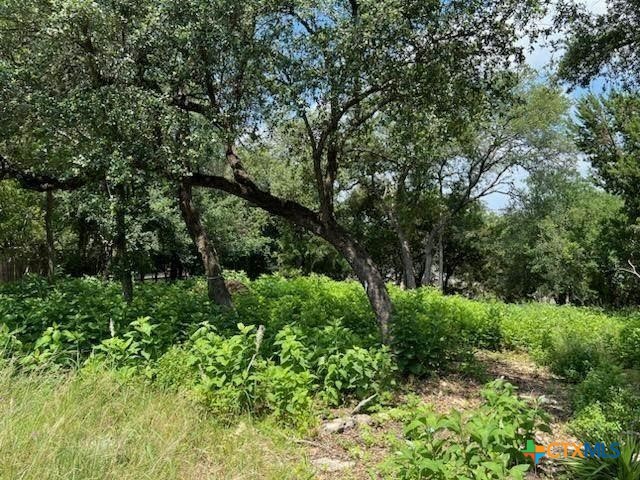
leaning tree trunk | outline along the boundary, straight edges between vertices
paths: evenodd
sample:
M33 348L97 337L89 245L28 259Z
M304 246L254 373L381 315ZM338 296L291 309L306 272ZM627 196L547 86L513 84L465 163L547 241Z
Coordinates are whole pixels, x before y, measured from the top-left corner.
M208 291L208 296L211 301L218 305L228 308L232 307L232 298L226 286L223 276L217 253L202 224L198 210L193 202L192 193L192 186L187 182L180 182L179 193L179 204L182 215L190 235L201 257L207 279Z
M398 219L393 206L389 210L389 216L397 237L399 244L399 248L403 271L404 286L408 289L416 289L416 277L410 245L407 239L404 231Z
M123 297L127 303L131 303L133 299L133 284L132 273L129 260L126 226L126 198L124 186L120 185L117 188L117 203L115 211L116 234L115 236L116 264L117 272L121 282Z
M52 228L53 221L54 199L52 190L48 189L45 193L45 222L46 242L47 264L47 277L50 283L54 281L55 271L55 252L54 243L53 226Z
M320 235L337 249L348 262L364 288L376 318L380 331L382 343L389 344L392 340L392 334L390 330L390 323L392 312L392 304L383 277L369 254L352 238L350 234L335 221L322 224Z
M221 190L244 199L265 210L305 229L329 242L348 262L364 288L378 323L383 343L388 344L392 343L392 333L389 328L392 311L392 304L383 277L370 256L334 218L322 219L319 214L296 202L276 197L267 191L261 189L237 166L234 174L235 182L219 176L196 174L184 180L190 185L194 185Z

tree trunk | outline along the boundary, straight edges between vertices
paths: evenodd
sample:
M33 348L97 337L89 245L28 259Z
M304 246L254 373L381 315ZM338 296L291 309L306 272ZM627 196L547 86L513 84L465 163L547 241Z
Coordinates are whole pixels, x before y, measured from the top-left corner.
M407 239L403 229L398 219L393 206L389 210L389 216L398 240L403 272L403 283L405 288L410 289L416 289L416 277L410 245Z
M431 284L433 264L434 238L433 232L430 232L427 237L425 241L425 265L423 275L421 281L421 286L426 286Z
M178 255L174 252L173 251L170 262L169 279L172 283L178 279L179 275L179 260Z
M383 277L369 254L335 221L322 224L320 235L340 252L350 265L363 286L376 317L383 343L387 344L391 342L390 322L392 313L392 304Z
M123 297L127 303L131 303L133 299L133 284L132 273L129 260L127 241L126 220L126 198L124 186L117 186L117 203L115 211L116 221L115 247L117 260L116 264L117 272L121 282Z
M444 252L443 233L443 229L440 229L438 243L438 287L440 291L444 293Z
M55 271L55 253L53 229L52 225L53 221L54 199L52 190L47 190L45 194L46 195L45 202L45 223L46 241L47 263L47 277L50 283L54 281Z
M181 182L179 189L179 203L183 218L190 235L201 256L207 280L209 299L218 305L228 308L232 307L232 298L225 284L217 253L204 228L201 221L199 212L193 203L191 183L185 182Z

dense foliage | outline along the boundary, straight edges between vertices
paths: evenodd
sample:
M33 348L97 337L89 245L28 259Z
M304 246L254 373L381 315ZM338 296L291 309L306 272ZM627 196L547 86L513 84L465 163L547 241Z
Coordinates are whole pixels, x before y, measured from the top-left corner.
M482 377L481 357L511 350L535 360L569 390L572 404L568 432L583 440L624 438L620 459L593 467L569 465L567 471L586 477L637 478L636 437L640 415L640 318L634 309L640 300L640 113L637 0L608 0L603 14L575 0L401 0L29 0L0 1L0 385L24 385L70 378L67 399L96 379L130 394L136 385L228 424L244 415L305 431L313 428L323 413L341 410L384 410L413 388L446 373L475 381ZM480 405L467 412L438 415L416 402L398 418L405 426L386 471L392 478L524 478L520 447L549 425L542 405L519 397L514 386L500 380L485 385ZM536 49L544 34L562 55L548 76L531 69L526 46ZM604 85L599 94L570 90L577 86ZM545 25L552 14L559 33Z

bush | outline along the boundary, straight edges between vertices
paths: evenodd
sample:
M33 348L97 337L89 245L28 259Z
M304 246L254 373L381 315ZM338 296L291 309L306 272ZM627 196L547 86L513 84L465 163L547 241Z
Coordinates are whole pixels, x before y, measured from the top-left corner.
M161 337L153 333L159 327L151 323L149 317L141 317L129 324L129 330L121 337L116 336L103 341L96 347L84 367L97 369L101 366L118 371L125 378L130 378L137 373L143 373L149 378L152 374L151 362L161 354L159 346L162 342Z
M279 275L261 277L250 284L250 294L238 296L235 302L239 320L248 323L253 323L257 317L266 328L265 344L271 344L274 335L288 325L295 324L307 331L319 329L337 320L366 346L374 345L379 337L377 325L362 286L356 282L336 282L320 276L314 275L289 279Z
M393 360L388 350L383 347L379 348L365 349L358 347L354 347L342 353L337 353L328 357L326 362L318 365L320 374L324 376L322 396L330 404L335 406L339 405L349 398L364 399L374 394L380 395L392 387L395 368Z
M185 388L192 391L196 399L223 419L245 412L271 415L278 420L299 425L309 423L315 379L307 367L307 356L298 357L296 348L306 351L305 347L293 337L289 329L276 337L281 348L278 356L283 364L277 364L271 359L266 360L260 355L263 329L239 324L237 334L226 338L221 336L212 325L206 324L198 329L184 346L170 349L155 364L155 381L164 388Z
M536 303L518 305L504 305L501 322L504 344L507 348L520 349L530 352L536 357L543 360L547 350L552 344L554 339L570 336L581 342L593 343L609 347L616 344L616 340L623 323L622 319L608 315L594 309L569 306L558 306Z
M204 325L194 333L189 343L189 358L188 363L201 375L194 389L202 402L215 412L224 415L236 414L251 411L253 406L256 380L253 374L252 368L262 368L262 360L258 358L259 343L255 332L255 326L246 326L242 324L238 324L239 333L228 338L221 337L211 325Z
M546 351L543 357L543 361L547 364L552 372L563 377L570 382L576 383L582 380L592 370L600 365L603 361L604 353L604 347L598 344L594 340L580 337L568 332L564 332L559 335L553 337L547 336L543 345L546 346Z
M198 378L198 373L192 363L192 358L184 347L174 346L162 355L157 361L154 368L154 381L161 387L167 390L178 390L182 388L193 388L197 382Z
M312 423L312 406L313 402L311 394L314 377L309 371L295 372L287 367L270 364L254 375L257 383L256 394L256 409L259 413L262 410L273 415L276 419L301 425Z
M36 340L32 351L21 359L19 364L27 368L56 368L60 366L70 367L79 365L80 355L80 345L83 340L83 334L61 329L56 323L43 332L42 336Z
M602 366L596 370L591 371L583 382L576 387L572 395L573 404L576 414L569 425L570 430L583 440L589 441L616 440L621 432L637 430L640 426L640 395L629 387L630 383L621 369L615 366Z
M600 403L594 403L587 406L580 410L568 424L568 428L571 433L582 441L593 442L598 442L617 439L622 431L622 427L621 422L614 420L610 420L603 407Z
M392 328L393 348L400 370L405 374L409 373L420 376L446 371L456 362L468 359L471 353L471 346L462 322L457 313L448 309L446 303L439 298L431 298L432 292L425 289L406 293L395 298L395 308Z
M21 342L17 338L15 332L10 331L8 326L5 324L0 324L0 359L5 358L10 358L15 354L20 352L22 346Z
M394 478L403 479L432 478L451 480L463 478L506 479L523 479L529 464L519 465L525 460L520 450L528 439L533 438L537 430L549 431L548 418L537 406L532 406L517 397L513 386L501 380L488 383L482 392L484 403L478 408L463 415L455 411L445 416L439 415L427 409L421 409L404 425L405 442L399 445L397 452L386 464L385 471Z
M619 397L625 390L625 384L626 382L621 369L615 365L603 366L588 373L584 381L577 385L572 394L572 402L575 411L579 411L592 403L603 402Z
M619 340L619 353L620 359L624 366L631 368L635 368L640 369L640 319L635 318L629 321L623 328L620 333Z

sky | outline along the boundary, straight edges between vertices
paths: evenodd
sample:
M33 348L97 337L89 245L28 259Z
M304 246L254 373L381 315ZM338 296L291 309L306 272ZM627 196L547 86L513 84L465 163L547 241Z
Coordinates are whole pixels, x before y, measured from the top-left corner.
M538 71L542 78L546 77L550 72L553 66L553 62L559 59L561 52L555 50L549 45L550 41L559 38L559 34L555 34L550 39L538 41L532 44L528 40L524 40L520 43L525 47L526 63L537 71ZM576 88L570 91L567 88L567 94L573 99L578 99L586 93L590 91L599 93L603 90L604 82L602 78L595 78L591 83L590 88ZM507 207L509 200L508 196L500 193L496 193L488 196L484 199L485 203L491 210L500 211ZM607 6L606 0L578 0L578 3L585 5L586 9L595 14L601 14L606 12ZM551 12L545 18L541 20L541 26L548 27L553 24L553 12ZM525 178L525 173L521 171L515 174L516 179L521 184ZM588 164L584 164L579 167L580 170L588 171Z

